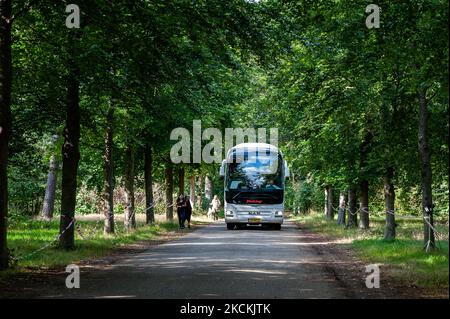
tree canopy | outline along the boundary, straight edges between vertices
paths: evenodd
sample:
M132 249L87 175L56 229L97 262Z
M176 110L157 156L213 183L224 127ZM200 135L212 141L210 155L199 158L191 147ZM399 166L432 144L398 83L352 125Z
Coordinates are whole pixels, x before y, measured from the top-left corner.
M448 3L440 0L380 1L380 28L367 28L366 1L199 0L153 1L77 1L80 12L80 28L67 28L63 23L70 14L62 3L51 1L2 1L0 6L0 268L7 268L9 257L7 246L7 218L39 215L47 198L46 191L50 181L49 164L53 159L56 179L55 214L61 216L61 248L74 249L74 216L79 213L105 213L105 232L113 232L113 213L125 212L131 222L136 211L153 214L153 186L173 184L173 172L179 171L180 192L194 188L183 184L185 173L194 180L210 176L216 193L222 196L217 164L172 164L169 159L171 131L178 126L192 130L193 120L201 119L203 128L259 127L279 129L279 144L286 156L293 175L286 197L286 208L296 213L323 209L323 190L327 189L328 202L327 217L333 218L332 210L339 205L332 192L348 195L347 213L350 221L359 212L359 227L368 229L370 213L386 212L386 239L395 239L394 213L424 215L424 241L434 247L434 237L427 237L434 217L448 217ZM140 194L146 194L147 203L134 205ZM125 195L120 200L117 194L119 188ZM173 185L165 196L173 196ZM196 192L205 193L200 183Z

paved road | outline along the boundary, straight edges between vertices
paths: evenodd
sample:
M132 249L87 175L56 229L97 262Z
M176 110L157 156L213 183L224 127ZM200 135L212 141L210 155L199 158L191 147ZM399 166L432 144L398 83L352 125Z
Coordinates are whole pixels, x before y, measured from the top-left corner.
M312 246L319 243L312 243L306 239L293 223L287 222L283 226L281 231L262 229L226 230L224 223L216 223L200 229L174 241L159 245L115 264L106 269L82 269L81 274L81 289L64 289L49 297L114 298L269 298L345 298L345 291L334 278L332 274L326 271L326 260L315 252Z

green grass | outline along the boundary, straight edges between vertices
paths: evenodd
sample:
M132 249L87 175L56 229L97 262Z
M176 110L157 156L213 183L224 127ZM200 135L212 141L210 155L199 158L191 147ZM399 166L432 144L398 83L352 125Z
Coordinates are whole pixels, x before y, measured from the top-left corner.
M423 242L422 237L423 227L422 218L408 219L397 218L397 237L395 241L383 241L384 227L384 217L371 216L370 230L346 229L340 225L336 225L335 221L327 221L322 214L311 214L306 216L295 217L295 219L313 231L326 234L331 237L349 242L351 247L362 260L372 263L377 263L390 266L389 271L392 276L398 280L408 284L414 284L420 287L443 289L448 288L449 282L449 260L448 229L446 225L442 223L434 225L439 232L447 237L436 242L438 249L433 252L426 253L423 249Z
M104 256L108 253L115 247L128 244L139 241L152 239L164 233L175 230L179 227L174 223L162 223L155 225L141 225L135 230L127 233L119 223L117 225L116 235L103 235L103 222L79 221L76 223L80 228L83 235L86 239L82 239L80 235L76 232L75 239L76 249L72 251L67 251L57 248L57 242L45 249L33 254L32 253L54 240L58 233L59 225L58 221L47 222L38 220L26 219L21 219L18 221L13 221L8 232L8 246L12 255L19 259L15 268L17 270L24 267L39 268L52 268L78 262L85 259Z
M403 282L410 284L414 284L418 286L438 288L448 288L449 278L448 243L441 243L441 250L430 253L425 253L422 248L422 241L401 239L391 242L378 239L367 239L365 240L355 240L352 245L358 252L359 256L368 261L375 263L389 264L394 266L392 269L392 274Z

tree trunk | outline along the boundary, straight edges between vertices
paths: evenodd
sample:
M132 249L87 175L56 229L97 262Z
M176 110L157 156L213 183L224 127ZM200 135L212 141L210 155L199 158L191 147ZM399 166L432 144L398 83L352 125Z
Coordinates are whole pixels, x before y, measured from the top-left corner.
M334 219L333 200L333 190L331 186L326 186L325 191L325 215L327 219L332 220Z
M164 205L165 200L164 196L165 190L163 186L161 186L165 184L164 183L162 184L155 181L154 183L153 192L153 197L155 212L156 210L156 206L159 204Z
M57 174L58 164L54 155L52 155L50 159L49 171L48 174L45 193L42 211L42 218L49 221L52 220L54 211L55 197L56 192Z
M203 200L202 198L203 180L203 176L201 175L198 176L198 182L197 180L198 185L197 200L197 206L199 209L203 209L202 204Z
M195 177L193 174L190 178L190 200L192 208L196 207L195 206Z
M339 206L338 213L337 224L341 225L345 225L346 221L346 213L345 215L346 209L346 199L345 192L340 191L339 202Z
M396 234L395 209L394 211L395 203L395 191L394 186L392 181L393 177L394 171L392 167L388 167L385 174L384 179L384 188L385 206L386 216L385 218L386 222L385 224L384 239L390 241L395 240Z
M0 269L4 269L8 267L9 261L9 252L7 246L7 228L8 206L8 184L7 171L9 147L9 141L11 133L12 120L11 119L11 98L12 76L11 43L11 0L4 0L0 2Z
M346 227L356 227L357 225L357 216L356 212L357 208L356 191L355 187L353 185L348 192L348 198L349 206L347 218L347 223Z
M360 172L359 172L361 180L360 181L360 198L359 196L360 204L360 213L359 228L364 229L368 229L370 224L369 205L369 185L367 167L367 157L370 150L370 146L373 136L371 132L367 130L364 136L364 138L360 146ZM371 119L367 117L366 125L370 127Z
M134 151L132 146L128 146L125 151L126 161L125 184L126 205L125 210L124 221L124 225L127 230L136 229L135 206L134 181Z
M165 166L165 184L166 209L166 219L171 222L173 221L173 168L172 164L169 159L166 163Z
M66 118L66 124L64 132L64 143L62 149L62 189L61 202L60 239L59 241L60 247L67 250L74 249L74 218L76 203L77 181L77 172L80 155L79 150L80 128L79 90L79 76L77 67L73 58L76 55L73 47L71 49L71 57L69 58L68 65L69 72L68 77L67 103ZM71 47L75 44L71 42Z
M114 201L113 199L115 183L114 178L114 166L112 154L113 150L113 135L114 113L114 108L110 106L106 119L106 129L104 141L104 154L103 158L104 162L104 188L103 192L104 212L104 234L111 234L115 232L114 225Z
M211 203L213 196L213 186L211 178L208 176L206 176L205 179L205 197L209 205L209 203Z
M368 195L369 189L369 184L367 180L363 180L360 184L360 198L359 196L360 204L360 211L359 228L364 229L369 229L369 193Z
M422 89L418 91L419 105L419 122L418 145L421 161L421 172L422 194L422 205L424 221L424 239L425 249L427 252L436 248L435 243L435 236L433 228L433 213L434 205L432 199L432 172L429 147L428 142L428 108L426 98L426 91Z
M178 194L183 194L184 196L184 192L185 176L185 170L183 166L180 166L178 169Z
M146 207L146 224L153 224L155 221L154 213L153 192L152 165L153 167L152 149L150 145L146 145L144 152L144 173L145 185Z

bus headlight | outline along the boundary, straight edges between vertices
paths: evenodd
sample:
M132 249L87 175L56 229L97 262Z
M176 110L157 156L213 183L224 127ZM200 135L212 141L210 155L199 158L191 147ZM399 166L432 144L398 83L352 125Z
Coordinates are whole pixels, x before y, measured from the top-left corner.
M228 217L232 217L233 216L233 212L229 210L227 211L226 212L226 216Z
M275 217L283 217L283 212L281 211L276 211L275 213Z

